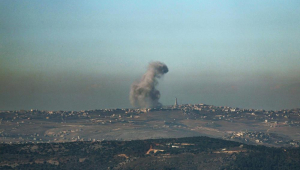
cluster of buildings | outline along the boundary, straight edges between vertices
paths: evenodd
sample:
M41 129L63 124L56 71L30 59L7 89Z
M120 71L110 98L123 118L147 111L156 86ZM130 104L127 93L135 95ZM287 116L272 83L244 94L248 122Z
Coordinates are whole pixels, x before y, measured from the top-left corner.
M262 110L256 109L245 109L235 108L223 106L217 106L201 104L188 104L182 105L173 106L177 109L181 109L185 114L194 115L194 119L205 119L217 121L218 120L223 120L231 122L235 121L248 120L259 121L267 124L271 127L278 126L300 126L300 109L291 109L275 111L269 111L261 109Z
M299 147L300 141L294 140L288 139L290 138L283 137L273 133L267 133L252 131L241 131L239 132L234 132L223 137L223 139L230 140L238 141L240 142L252 144L266 144L272 146L278 146L276 145L284 146L288 146Z
M0 141L4 143L9 143L13 141L15 143L29 142L36 143L42 142L77 141L86 140L91 141L95 141L98 139L84 137L80 135L84 129L80 128L79 124L85 123L89 124L104 125L118 123L124 124L127 123L137 123L142 121L134 121L139 119L142 114L158 111L178 111L182 113L184 118L198 120L209 120L213 122L221 121L236 122L245 121L252 122L258 122L270 127L291 126L300 126L300 109L291 109L275 111L260 110L254 109L244 109L222 106L217 106L202 104L185 104L179 105L176 98L174 105L157 108L133 109L109 109L93 110L71 111L47 111L31 109L32 110L6 111L0 111ZM274 142L274 137L270 138L270 134L258 134L262 132L237 132L226 137L229 139L238 139L242 137L246 140L254 140L255 143L267 143L271 141ZM59 124L66 127L62 130L43 131L39 129L33 129L36 127L51 127L51 124ZM187 128L187 127L175 121L173 122L165 122L162 126L162 128L167 128L171 126L177 128ZM21 131L24 126L32 130L25 131ZM296 146L299 144L296 142L291 142ZM68 126L73 123L75 126ZM278 140L279 144L282 141Z

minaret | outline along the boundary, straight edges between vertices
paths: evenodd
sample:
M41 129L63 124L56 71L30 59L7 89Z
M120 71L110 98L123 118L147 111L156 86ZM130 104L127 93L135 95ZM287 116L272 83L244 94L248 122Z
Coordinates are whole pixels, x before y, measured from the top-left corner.
M177 107L178 105L177 98L175 98L175 102L174 107Z

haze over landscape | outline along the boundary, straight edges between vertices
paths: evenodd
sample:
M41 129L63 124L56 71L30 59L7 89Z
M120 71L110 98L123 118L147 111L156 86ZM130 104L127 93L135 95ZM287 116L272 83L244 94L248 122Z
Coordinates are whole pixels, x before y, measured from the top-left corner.
M160 79L160 83L157 88L161 95L160 102L164 105L172 105L176 96L180 104L191 103L203 103L211 105L273 110L286 109L299 107L300 95L300 31L300 1L212 1L184 1L180 2L168 1L41 1L34 0L28 1L18 1L10 0L0 2L0 110L38 109L43 110L80 110L114 108L132 108L129 99L130 88L132 83L139 80L146 71L149 63L155 61L160 61L166 64L169 69L168 74Z

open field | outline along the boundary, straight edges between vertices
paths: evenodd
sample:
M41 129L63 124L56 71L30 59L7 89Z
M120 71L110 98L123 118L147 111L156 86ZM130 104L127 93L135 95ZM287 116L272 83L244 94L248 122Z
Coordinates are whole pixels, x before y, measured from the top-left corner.
M117 140L151 139L164 138L173 138L197 136L205 136L221 138L243 142L251 142L268 145L266 138L256 142L258 134L244 135L239 134L240 132L245 133L262 133L266 134L269 141L268 133L274 133L285 139L284 145L288 144L289 140L300 140L300 126L290 125L286 124L286 119L283 121L279 120L275 123L262 121L266 118L254 117L247 118L248 113L244 114L238 113L239 117L232 113L201 111L178 109L164 109L142 112L138 110L120 110L104 110L84 111L76 113L61 113L57 114L45 112L4 113L0 113L1 117L0 134L0 140L4 143L24 143L28 142L32 143L53 142L88 141ZM273 146L284 146L280 137L281 143L271 142ZM229 118L230 114L233 118ZM245 138L252 138L248 140Z

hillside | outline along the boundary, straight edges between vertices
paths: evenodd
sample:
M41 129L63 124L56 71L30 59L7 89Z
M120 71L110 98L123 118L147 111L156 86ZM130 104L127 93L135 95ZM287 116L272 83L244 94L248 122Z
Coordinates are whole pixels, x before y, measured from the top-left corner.
M201 104L189 105L168 106L157 109L110 109L94 110L72 111L42 111L38 110L0 111L0 143L14 144L31 143L37 143L87 141L120 140L139 140L163 138L176 138L198 136L207 136L215 138L220 138L240 142L247 144L256 144L268 146L283 147L299 147L300 141L300 109L296 109L272 111L234 108Z
M53 143L25 144L0 144L0 168L3 169L129 169L223 169L300 169L300 148L274 148L263 146L248 145L236 142L206 137L188 137L186 138L154 139L144 140L122 141L83 142Z

